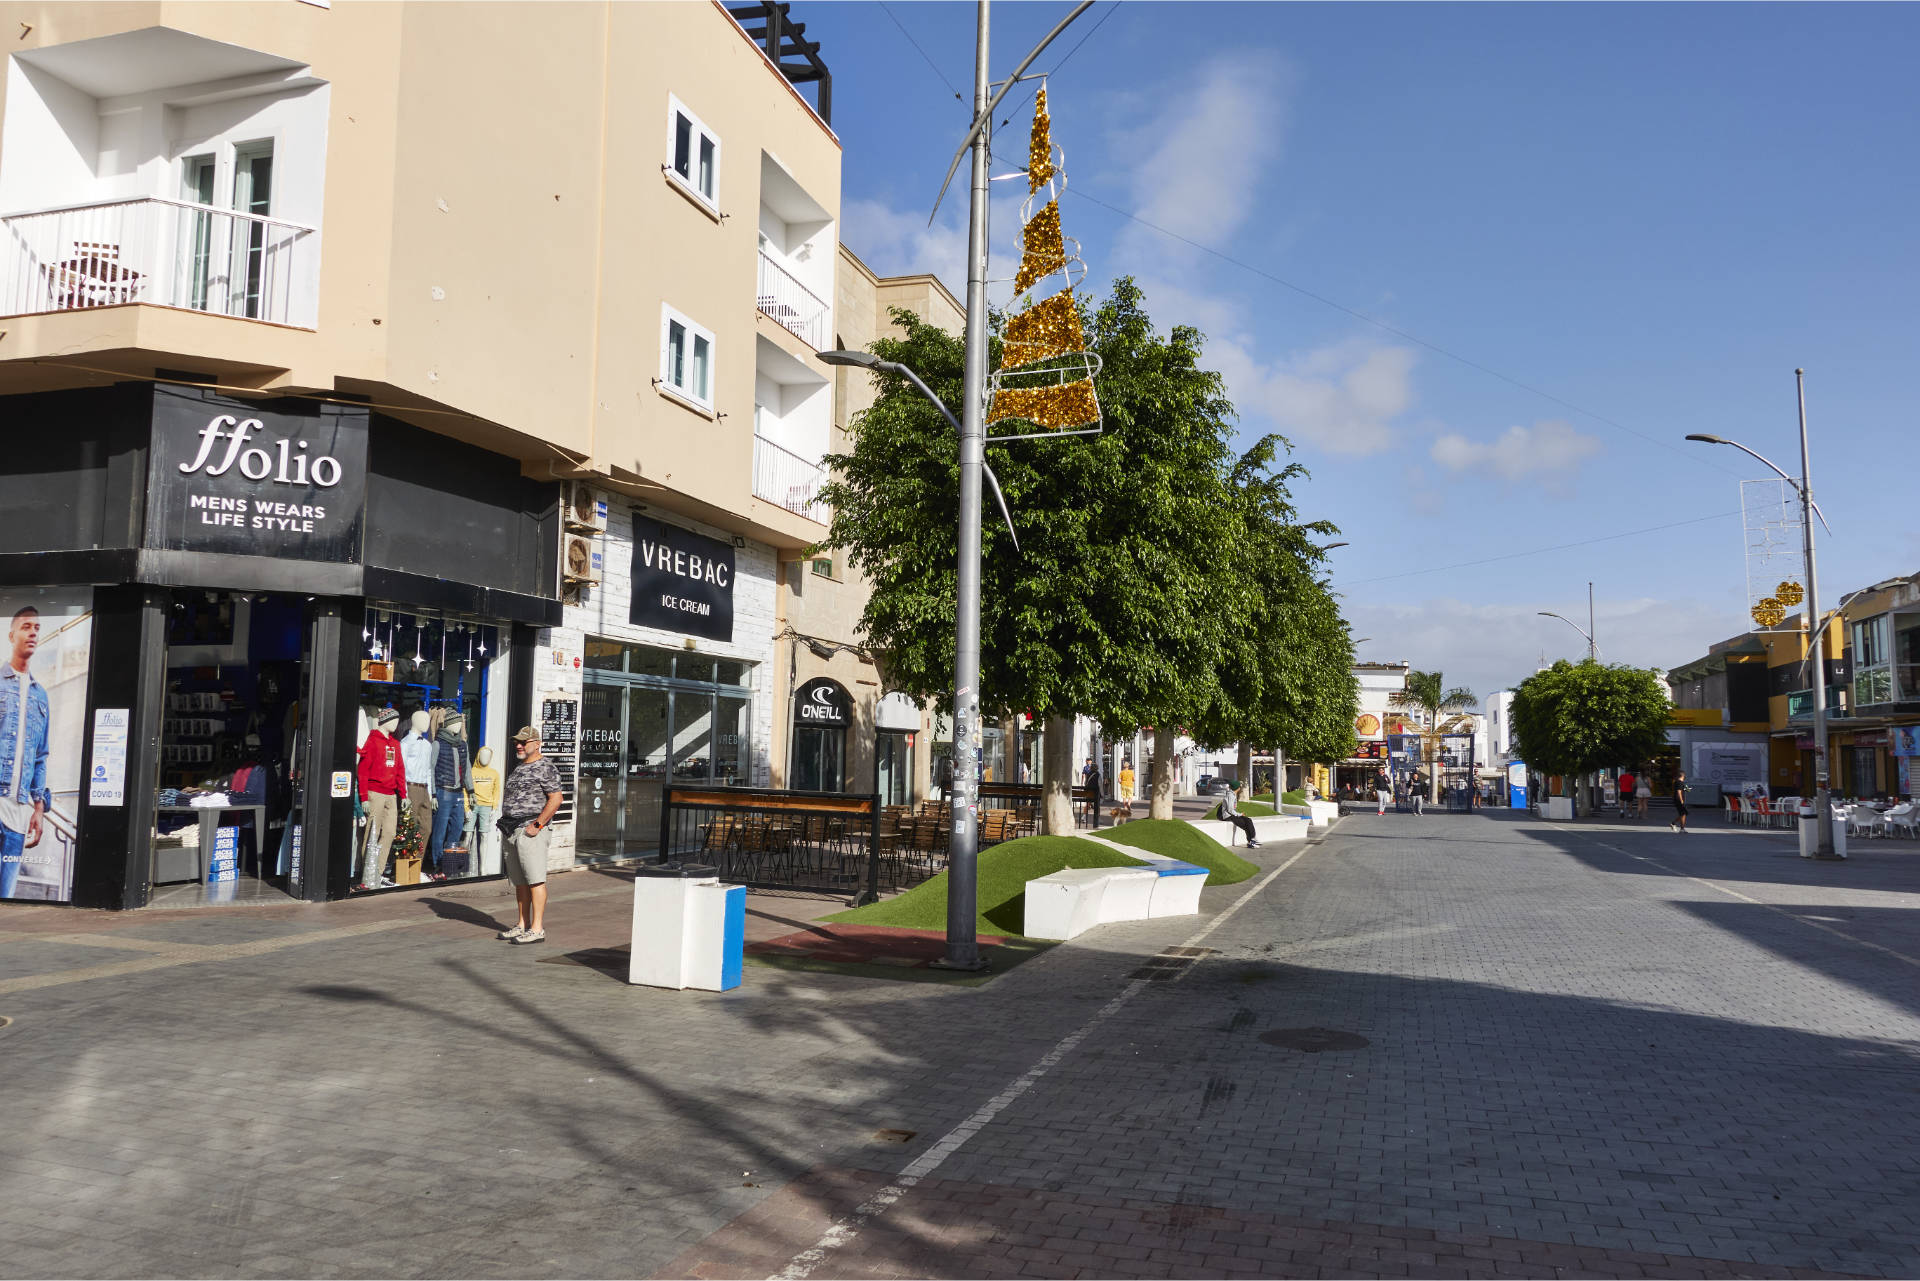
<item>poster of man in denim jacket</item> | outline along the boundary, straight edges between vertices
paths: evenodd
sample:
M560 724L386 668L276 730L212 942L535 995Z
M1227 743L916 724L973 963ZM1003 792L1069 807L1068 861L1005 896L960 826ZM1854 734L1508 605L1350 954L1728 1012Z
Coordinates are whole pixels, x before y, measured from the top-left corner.
M44 833L45 815L53 800L47 781L48 737L51 713L47 690L33 678L28 665L39 645L41 621L38 609L29 605L13 613L7 635L10 658L0 670L0 789L0 876L0 898L13 897L27 851L38 845Z

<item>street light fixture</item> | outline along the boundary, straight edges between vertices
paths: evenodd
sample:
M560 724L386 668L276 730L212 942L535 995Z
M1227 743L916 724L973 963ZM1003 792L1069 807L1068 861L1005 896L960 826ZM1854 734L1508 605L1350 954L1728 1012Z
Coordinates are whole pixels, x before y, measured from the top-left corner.
M1828 759L1829 741L1827 719L1825 645L1826 621L1819 612L1813 528L1815 515L1832 532L1811 493L1810 462L1804 392L1804 369L1795 369L1801 453L1801 475L1797 480L1758 452L1738 442L1707 434L1687 434L1686 440L1734 447L1764 464L1797 491L1802 509L1804 575L1806 580L1805 623L1808 636L1808 660L1813 669L1812 682L1815 789L1815 837L1812 858L1838 859L1833 842Z
M1571 626L1587 640L1590 660L1597 661L1598 657L1597 645L1595 638L1593 595L1593 583L1589 580L1589 627L1584 629L1558 613L1547 611L1536 611L1540 616L1553 617Z

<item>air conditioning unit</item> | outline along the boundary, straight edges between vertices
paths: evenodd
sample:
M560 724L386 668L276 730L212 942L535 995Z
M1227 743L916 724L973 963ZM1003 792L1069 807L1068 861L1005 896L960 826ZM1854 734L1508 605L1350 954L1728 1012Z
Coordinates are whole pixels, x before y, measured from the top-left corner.
M602 552L591 537L579 534L569 534L564 538L562 562L564 579L569 585L598 584L602 577Z
M608 503L599 497L589 483L580 480L566 483L563 492L564 505L563 512L565 523L568 529L596 532L604 532L607 526Z

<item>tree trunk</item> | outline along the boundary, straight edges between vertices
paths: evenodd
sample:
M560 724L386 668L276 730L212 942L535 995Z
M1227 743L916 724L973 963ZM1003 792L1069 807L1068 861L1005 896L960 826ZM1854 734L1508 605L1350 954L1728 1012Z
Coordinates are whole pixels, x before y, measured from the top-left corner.
M1238 777L1238 795L1242 801L1250 799L1253 791L1253 782L1252 747L1248 741L1243 740L1239 743L1236 764L1236 770Z
M1175 731L1170 728L1155 728L1154 751L1149 818L1171 820L1173 815Z
M1075 830L1072 793L1077 780L1073 756L1075 723L1072 717L1048 716L1043 724L1043 831L1050 835L1073 835Z

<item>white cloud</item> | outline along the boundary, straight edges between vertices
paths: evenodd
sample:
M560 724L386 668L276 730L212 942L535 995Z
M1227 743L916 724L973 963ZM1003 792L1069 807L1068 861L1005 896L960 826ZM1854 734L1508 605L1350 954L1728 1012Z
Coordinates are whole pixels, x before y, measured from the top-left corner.
M1343 602L1343 612L1356 636L1373 638L1358 648L1361 658L1374 661L1409 661L1418 670L1441 670L1449 686L1464 685L1483 699L1497 689L1512 687L1546 662L1583 659L1587 647L1579 632L1558 619L1539 616L1538 609L1557 605L1583 629L1587 623L1584 609L1553 598L1530 604L1479 604L1449 597L1414 602L1374 603ZM1742 620L1721 601L1637 599L1597 601L1595 630L1603 661L1666 669L1702 655L1708 645L1740 632Z
M854 199L843 202L841 241L879 275L886 276L933 273L957 296L965 299L967 234L964 218L966 190L960 189L960 214L954 212L951 192L942 218L930 226L924 212L902 211L874 199Z
M1242 414L1266 419L1297 443L1307 443L1336 454L1367 455L1384 451L1394 442L1394 421L1412 405L1411 371L1415 360L1413 350L1354 338L1265 364L1254 355L1247 340L1236 336L1209 345L1208 357L1226 378L1236 406Z
M1279 157L1288 119L1294 76L1284 60L1271 52L1254 50L1220 55L1167 89L1159 116L1116 137L1118 154L1137 156L1130 175L1134 212L1140 218L1205 245L1223 247L1253 213L1259 187ZM1168 254L1169 240L1137 224L1122 234L1116 246L1122 264L1158 260Z
M1487 472L1509 482L1562 478L1584 460L1600 453L1601 445L1597 438L1582 434L1562 420L1543 420L1529 427L1514 424L1493 441L1475 442L1457 433L1443 434L1435 440L1430 453L1434 461L1451 470Z

